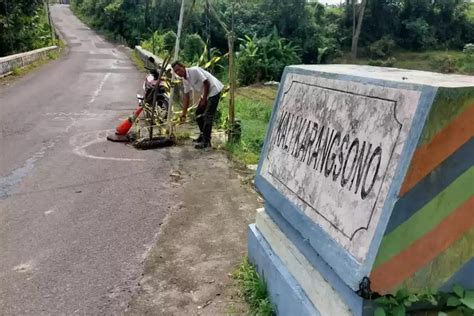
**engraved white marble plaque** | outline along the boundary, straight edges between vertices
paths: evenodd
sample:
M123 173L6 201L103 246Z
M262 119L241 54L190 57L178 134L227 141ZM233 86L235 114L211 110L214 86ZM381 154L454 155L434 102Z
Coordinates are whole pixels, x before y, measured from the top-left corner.
M264 161L262 165L261 175L291 201L296 206L354 256L357 261L362 262L366 255L395 171L420 97L420 91L402 90L372 85L309 76L290 73L285 80L279 106L275 116Z

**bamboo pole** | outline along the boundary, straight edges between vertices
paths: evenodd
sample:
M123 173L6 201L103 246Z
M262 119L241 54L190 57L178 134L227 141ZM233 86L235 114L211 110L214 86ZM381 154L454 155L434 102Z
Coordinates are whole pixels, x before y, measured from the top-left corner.
M228 115L229 123L229 133L228 137L231 142L234 141L235 125L235 83L234 60L234 44L235 40L234 25L234 15L235 3L236 2L232 1L231 22L231 29L228 34L229 62L229 86L230 91L229 98L229 117Z
M235 87L234 64L234 46L235 36L232 30L228 35L229 57L229 90L230 88L229 95L229 119L230 129L232 130L234 125L235 119Z

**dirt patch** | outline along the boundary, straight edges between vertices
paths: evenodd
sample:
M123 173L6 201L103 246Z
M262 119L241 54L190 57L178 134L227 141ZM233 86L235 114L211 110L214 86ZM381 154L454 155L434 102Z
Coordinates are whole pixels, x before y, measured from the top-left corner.
M246 306L236 294L230 274L246 254L246 234L248 224L254 221L255 210L262 205L260 199L247 183L248 175L236 172L224 153L213 150L205 152L196 150L189 144L170 149L170 159L174 162L170 178L174 191L175 204L163 224L159 238L145 262L145 268L139 291L131 301L127 310L128 315L213 315L246 314Z

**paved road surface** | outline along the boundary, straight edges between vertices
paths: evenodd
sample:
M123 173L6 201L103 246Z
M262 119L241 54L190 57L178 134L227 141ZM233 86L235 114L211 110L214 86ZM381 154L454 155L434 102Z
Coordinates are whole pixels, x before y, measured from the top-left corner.
M52 7L53 18L69 43L70 51L60 59L41 68L8 86L0 86L0 309L4 315L120 314L125 308L138 283L143 267L143 261L156 238L160 224L166 214L171 194L167 189L171 162L165 151L138 151L129 146L104 141L108 129L113 129L121 119L135 108L135 94L140 91L142 76L123 53L89 29L71 14L68 6L58 5Z

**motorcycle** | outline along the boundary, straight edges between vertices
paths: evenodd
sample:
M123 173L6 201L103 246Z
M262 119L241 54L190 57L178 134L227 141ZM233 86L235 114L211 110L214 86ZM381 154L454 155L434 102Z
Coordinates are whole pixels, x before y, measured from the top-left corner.
M169 94L165 83L160 76L158 68L157 68L153 57L149 57L148 60L154 67L145 67L149 72L145 78L142 86L144 93L144 95L137 94L137 98L140 106L144 109L148 117L153 117L160 123L164 122L167 116L169 103ZM155 103L153 106L153 101L155 98Z
M156 66L154 58L150 57L147 59L154 67L145 67L149 72L143 83L144 96L137 94L137 98L139 101L139 106L142 108L145 115L145 119L148 123L148 138L144 138L138 139L139 135L135 139L133 146L140 149L148 149L171 146L175 143L173 137L161 136L155 137L153 130L154 127L159 127L160 135L162 131L162 127L166 121L168 112L170 99L164 74L171 57L170 55L159 67Z

